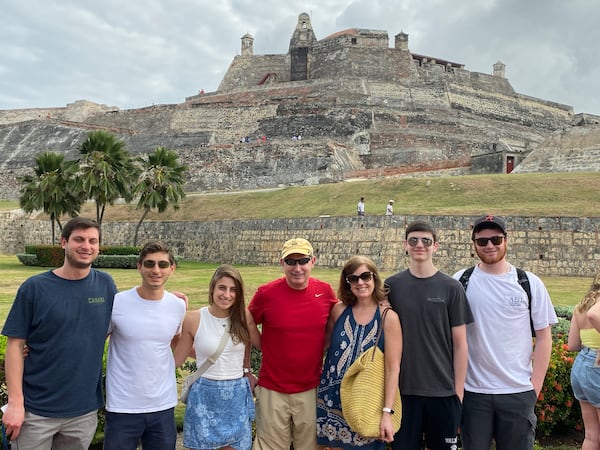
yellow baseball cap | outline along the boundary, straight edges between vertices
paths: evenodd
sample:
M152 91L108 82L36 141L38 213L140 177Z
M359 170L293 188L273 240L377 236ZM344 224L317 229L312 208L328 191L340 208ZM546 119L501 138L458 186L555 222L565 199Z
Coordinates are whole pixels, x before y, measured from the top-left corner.
M285 242L283 246L281 255L281 259L285 258L291 254L300 254L309 256L313 256L313 248L311 244L308 240L301 238L295 238L289 240Z

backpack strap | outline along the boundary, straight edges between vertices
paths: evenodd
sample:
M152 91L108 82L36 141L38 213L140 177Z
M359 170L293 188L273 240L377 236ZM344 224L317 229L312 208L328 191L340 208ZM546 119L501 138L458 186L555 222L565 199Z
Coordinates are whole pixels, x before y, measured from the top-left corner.
M466 269L463 273L459 279L459 281L462 285L466 293L466 291L470 277L475 269L475 265L471 267Z
M533 337L535 337L535 331L532 318L532 305L531 307L532 298L530 282L526 273L523 269L517 268L516 267L518 279L518 283L527 295L528 299L528 307L529 311L531 332Z
M516 268L518 280L517 279L518 283L525 292L528 298L528 305L530 321L530 325L532 336L535 337L535 331L532 318L531 301L532 298L530 282L526 273L523 269ZM475 265L466 269L460 276L459 281L462 285L465 291L466 292L470 277L475 269Z

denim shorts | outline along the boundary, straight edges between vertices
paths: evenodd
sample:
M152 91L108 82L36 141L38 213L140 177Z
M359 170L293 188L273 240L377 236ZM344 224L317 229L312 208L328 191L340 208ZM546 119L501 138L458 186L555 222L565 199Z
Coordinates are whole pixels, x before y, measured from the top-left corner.
M589 403L596 408L600 408L600 366L595 366L597 351L585 346L578 354L572 367L571 374L571 383L575 398Z

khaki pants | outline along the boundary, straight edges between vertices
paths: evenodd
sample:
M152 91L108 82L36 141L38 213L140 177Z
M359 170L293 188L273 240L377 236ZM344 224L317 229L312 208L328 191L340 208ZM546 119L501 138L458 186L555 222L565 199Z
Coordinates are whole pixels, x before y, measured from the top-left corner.
M70 418L52 418L36 415L26 411L23 426L13 448L17 448L20 450L87 450L92 440L96 430L97 424L97 411L95 410L84 415Z
M318 449L316 442L316 388L296 394L285 394L266 389L260 386L255 389L256 403L256 435L252 450L276 450L289 449L292 442L295 450L314 450Z

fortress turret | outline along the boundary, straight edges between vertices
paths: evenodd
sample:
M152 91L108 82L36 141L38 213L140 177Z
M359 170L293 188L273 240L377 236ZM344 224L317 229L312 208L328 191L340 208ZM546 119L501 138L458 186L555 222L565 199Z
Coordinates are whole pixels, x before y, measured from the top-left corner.
M397 49L404 50L408 50L408 34L405 33L401 31L401 32L396 35L395 36L395 48Z
M310 49L317 40L310 21L310 16L306 13L301 13L298 18L298 23L290 41L289 52L291 59L291 81L302 80L308 80L310 61Z
M505 64L503 64L500 60L493 65L493 76L496 76L501 78L505 78Z
M249 56L253 55L253 44L254 38L248 33L246 33L241 39L241 55L243 56L247 55Z

